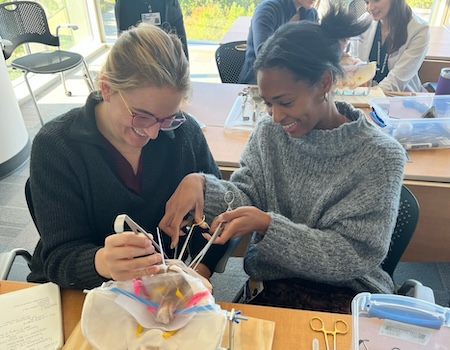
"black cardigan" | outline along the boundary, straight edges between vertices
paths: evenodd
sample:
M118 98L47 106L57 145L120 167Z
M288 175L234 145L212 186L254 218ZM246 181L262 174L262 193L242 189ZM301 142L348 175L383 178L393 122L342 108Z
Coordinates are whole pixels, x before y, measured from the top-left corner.
M157 139L149 141L143 149L143 180L141 194L136 194L124 187L117 176L113 157L105 145L101 135L96 126L94 108L99 101L93 93L88 97L86 105L72 110L44 125L35 138L32 147L30 166L30 183L38 230L41 236L34 253L28 281L35 282L53 281L64 288L94 288L106 280L98 274L94 267L94 255L104 244L104 238L113 232L113 221L118 214L126 213L144 228L153 233L164 213L165 204L183 177L192 172L210 173L220 177L219 169L214 161L202 132L195 120L188 115L185 123L173 132L160 132ZM214 245L203 261L212 271L225 250L225 246ZM196 234L191 247L193 256L207 242L201 235ZM168 252L169 237L163 234L166 248Z

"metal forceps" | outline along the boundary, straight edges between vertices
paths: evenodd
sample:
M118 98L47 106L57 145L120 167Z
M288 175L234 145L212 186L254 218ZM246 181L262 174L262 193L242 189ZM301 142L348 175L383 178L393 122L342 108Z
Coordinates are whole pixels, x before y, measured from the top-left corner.
M343 335L347 333L349 328L347 322L341 319L336 320L334 323L334 330L326 330L324 322L322 318L316 316L311 318L310 322L310 326L312 330L318 332L322 332L324 336L326 346L326 350L330 350L328 338L330 334L333 338L333 350L337 350L337 345L336 338L339 333ZM320 324L320 326L316 325Z
M203 248L192 261L189 266L190 267L194 269L196 269L198 265L201 261L210 247L213 243L216 238L221 232L223 228L223 223L219 223L218 227L216 229L210 239ZM224 195L224 200L227 205L227 211L231 211L232 209L231 204L232 204L234 200L234 196L233 192L229 191L227 191Z

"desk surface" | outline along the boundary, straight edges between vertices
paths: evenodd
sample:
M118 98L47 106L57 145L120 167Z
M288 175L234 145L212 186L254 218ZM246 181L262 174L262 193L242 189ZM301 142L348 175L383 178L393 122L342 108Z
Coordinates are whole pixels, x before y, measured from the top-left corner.
M248 140L249 132L244 131L229 133L224 130L224 125L227 117L239 93L247 85L235 84L209 83L197 82L193 82L193 95L191 101L183 106L183 109L192 114L202 121L207 126L204 133L214 158L220 167L238 167L240 156ZM435 149L431 150L418 150L409 152L412 162L406 163L404 178L407 180L430 181L450 183L450 149ZM369 109L367 107L364 112L368 113Z
M443 26L430 26L430 38L429 47L427 52L426 59L435 60L450 60L450 25L445 25ZM251 21L251 17L247 16L240 16L235 21L230 28L225 34L220 41L220 45L227 42L247 40L248 33Z
M288 309L218 302L223 309L231 310L233 307L237 310L241 310L243 315L263 319L270 320L275 322L275 333L274 337L273 350L300 349L311 349L312 338L318 338L321 349L325 349L324 340L322 335L311 330L309 324L309 320L314 316L320 316L324 321L326 325L331 325L337 319L343 319L348 323L350 330L346 335L337 336L337 349L351 349L351 315L345 315ZM76 290L62 290L62 300L65 340L66 341L80 320L81 312L85 296L82 291ZM33 284L27 283L7 281L0 281L0 294L9 292L33 286Z

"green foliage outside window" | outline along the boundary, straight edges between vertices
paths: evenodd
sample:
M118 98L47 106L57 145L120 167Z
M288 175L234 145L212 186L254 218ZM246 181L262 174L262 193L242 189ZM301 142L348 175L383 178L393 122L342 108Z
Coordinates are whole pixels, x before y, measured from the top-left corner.
M201 4L194 7L187 7L200 1L196 0L180 0L180 4L183 10L185 27L187 34L189 40L194 40L219 41L236 19L238 16L251 16L254 11L254 3L227 1L219 2L206 0Z
M252 16L255 7L263 0L179 0L183 13L185 26L187 34L189 40L219 41L236 19L238 16ZM408 4L414 8L431 9L434 0L407 0ZM116 2L113 0L100 0L100 4L103 10L111 3Z
M434 0L408 0L406 1L411 8L426 9L431 9L433 4Z
M252 16L255 6L263 0L223 0L219 1L215 0L179 0L183 13L185 27L187 34L189 40L219 41L238 16ZM99 0L102 12L110 10L114 6L115 0Z

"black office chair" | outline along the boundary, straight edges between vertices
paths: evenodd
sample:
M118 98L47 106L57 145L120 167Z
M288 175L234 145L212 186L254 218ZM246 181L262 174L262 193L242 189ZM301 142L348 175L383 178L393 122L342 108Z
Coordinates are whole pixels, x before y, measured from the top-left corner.
M404 185L402 185L399 210L396 225L391 240L389 251L386 258L382 263L382 267L392 278L395 269L400 259L407 247L413 235L418 221L419 213L419 204L416 198L408 188Z
M239 76L243 65L245 60L246 46L246 41L237 41L223 44L218 47L215 53L215 57L217 66L222 83L238 83Z
M57 50L34 53L18 58L14 59L11 63L12 68L21 70L24 74L25 81L38 113L39 118L42 126L44 124L41 113L34 94L28 80L28 73L43 74L47 74L60 73L65 92L67 96L71 96L71 92L67 90L63 72L74 68L83 65L84 69L84 77L88 85L90 91L94 91L94 85L87 64L82 55L74 52L60 50L59 28L65 27L75 30L79 28L73 24L61 24L56 29L56 37L50 33L47 18L44 9L39 3L31 1L16 1L0 4L0 37L10 41L13 45L8 45L3 48L5 59L9 58L17 47L25 43L38 43L58 47Z
M243 237L236 237L238 238L234 238L229 241L228 247L225 253L219 261L216 266L214 272L220 273L224 272L228 261L239 244L242 238Z
M394 271L399 262L401 257L406 249L415 231L419 215L419 204L413 193L404 185L402 185L399 209L395 228L391 238L390 247L387 256L380 266L393 278ZM414 279L408 279L400 286L395 283L395 293L401 295L408 295L434 303L435 299L433 290Z
M0 253L0 280L7 280L11 270L16 258L20 255L25 261L30 266L32 257L31 253L27 250L23 248L16 248L6 252ZM29 180L28 178L25 185L25 195L28 208L31 216L35 225L36 225L33 205L31 200L31 196Z
M354 13L358 18L363 14L366 12L366 5L364 0L351 0L348 5L348 9L350 13Z
M123 31L137 24L143 20L142 15L149 14L153 14L160 17L155 17L153 24L157 25L167 32L176 34L181 40L186 57L189 59L186 30L184 25L183 14L178 0L141 0L133 1L132 5L127 0L116 0L115 7L115 14L118 36Z
M25 249L21 248L17 248L7 252L0 253L0 280L7 280L9 276L11 270L16 257L21 256L30 266L32 257L30 253Z

